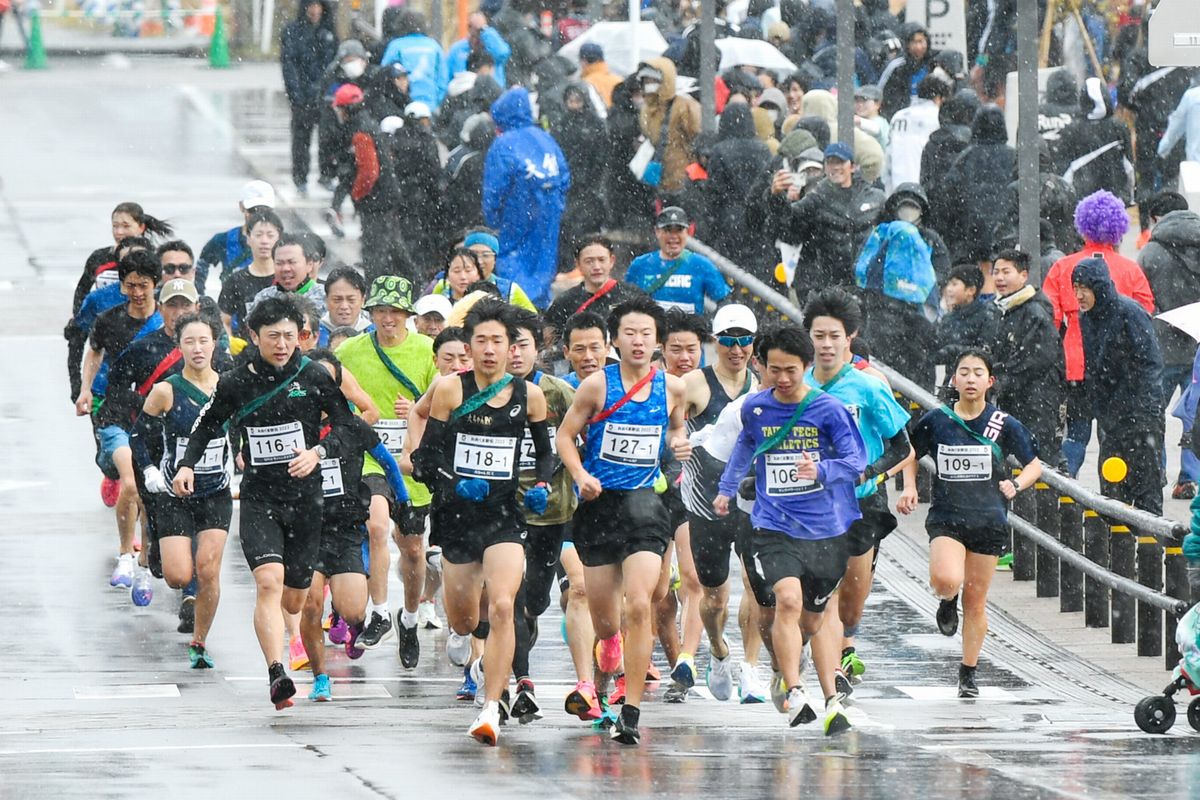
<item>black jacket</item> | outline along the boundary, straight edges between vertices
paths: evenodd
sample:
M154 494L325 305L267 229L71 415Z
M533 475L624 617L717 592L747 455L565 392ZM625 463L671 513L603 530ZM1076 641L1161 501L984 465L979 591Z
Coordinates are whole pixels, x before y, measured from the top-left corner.
M597 221L602 217L604 208L602 194L607 163L604 147L607 132L604 121L593 110L587 86L579 81L572 81L566 88L565 95L575 94L583 99L583 107L576 112L565 108L549 131L566 158L571 174L571 185L568 191L566 215L570 217L583 216L592 229L597 227Z
M446 187L443 201L446 221L463 228L485 225L482 210L482 185L486 155L496 135L494 124L488 117L472 122L466 142L450 152L444 171L443 179Z
M908 106L915 92L914 79L931 71L939 52L930 45L922 59L916 60L907 53L908 44L917 34L924 33L928 42L929 38L928 32L920 23L910 22L901 26L900 36L905 52L885 67L878 84L882 94L880 113L889 119L898 110Z
M994 306L989 302L978 299L967 305L951 310L937 323L936 334L938 349L934 357L934 363L938 364L951 365L964 349L988 346L996 337L997 315Z
M1066 68L1055 70L1048 78L1045 98L1039 107L1038 129L1040 137L1050 143L1055 143L1060 139L1061 132L1080 117L1079 96L1079 88L1074 77Z
M993 254L992 237L1003 210L998 200L1011 180L1016 166L1016 153L1008 144L1004 113L998 106L989 105L980 108L973 121L971 143L957 158L939 189L939 193L946 203L947 218L942 229L955 262L977 262L990 259Z
M845 188L823 179L788 209L789 219L784 238L787 242L801 246L800 268L797 269L794 285L799 297L805 297L810 290L839 286L852 286L854 282L853 270L855 258L863 242L875 224L886 199L882 191L869 184L856 172L851 187Z
M1200 300L1200 215L1192 211L1183 210L1172 212L1163 217L1153 229L1150 240L1143 249L1138 259L1153 292L1158 311L1168 311ZM1197 342L1192 337L1171 325L1156 319L1154 323L1165 364L1169 366L1191 366L1197 349Z
M1101 88L1100 95L1097 99L1090 94L1086 83L1080 93L1081 117L1063 130L1053 151L1057 170L1073 187L1078 197L1083 198L1099 190L1107 190L1129 204L1132 200L1132 163L1134 156L1128 128L1112 115L1113 110L1106 86Z
M737 103L727 106L721 116L717 143L713 146L709 160L706 192L709 244L736 263L748 268L760 265L769 255L765 247L772 243L747 236L745 216L748 193L752 180L764 172L771 159L771 153L766 144L757 139L751 110L746 104Z
M323 10L321 21L315 26L306 17L307 3L300 3L297 18L285 26L281 35L280 58L286 94L292 105L312 105L319 102L326 87L323 81L323 76L328 66L335 58L338 46L337 36L334 30L331 4L326 0L320 0Z
M992 345L993 365L997 381L997 404L1003 409L1036 407L1047 408L1060 396L1062 377L1064 373L1062 348L1053 323L1053 313L1049 299L1039 289L1030 286L993 302L997 311L996 330Z
M609 221L614 227L644 228L644 220L650 212L653 189L636 178L627 166L639 147L641 134L638 109L634 104L632 98L636 82L632 76L613 88L612 102L606 122L607 134L607 159L612 168L608 171L607 194L611 217Z

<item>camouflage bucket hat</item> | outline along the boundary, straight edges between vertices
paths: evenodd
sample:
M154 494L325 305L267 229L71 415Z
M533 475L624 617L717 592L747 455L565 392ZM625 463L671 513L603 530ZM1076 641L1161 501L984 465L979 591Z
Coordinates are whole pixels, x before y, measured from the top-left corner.
M414 314L414 308L412 302L412 285L406 278L398 276L382 276L377 278L372 282L367 300L364 304L364 308L369 309L380 306L390 306Z

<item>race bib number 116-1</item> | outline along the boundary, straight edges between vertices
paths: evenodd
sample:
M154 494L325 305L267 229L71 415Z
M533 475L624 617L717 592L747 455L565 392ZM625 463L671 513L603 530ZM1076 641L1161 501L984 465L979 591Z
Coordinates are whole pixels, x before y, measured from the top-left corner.
M290 462L296 455L296 451L305 449L303 430L299 420L278 425L250 427L246 429L252 466L263 466Z

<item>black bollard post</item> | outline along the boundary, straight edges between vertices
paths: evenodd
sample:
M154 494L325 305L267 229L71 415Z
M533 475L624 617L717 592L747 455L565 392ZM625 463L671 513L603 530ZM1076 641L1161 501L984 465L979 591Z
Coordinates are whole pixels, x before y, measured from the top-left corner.
M1160 656L1163 651L1163 610L1140 599L1137 603L1137 651L1139 656ZM1155 536L1138 534L1136 538L1136 562L1137 579L1140 584L1156 591L1161 591L1163 587L1163 557L1162 548Z
M1076 553L1084 554L1084 533L1083 518L1080 513L1078 505L1074 503L1073 498L1059 498L1060 506L1059 520L1060 524L1059 537L1062 544ZM1060 612L1076 612L1084 610L1083 572L1064 560L1060 567L1059 585L1060 589Z
M1083 514L1084 536L1084 556L1090 561L1108 570L1110 564L1109 553L1110 535L1106 524L1096 511L1087 508ZM1087 576L1084 581L1084 599L1085 623L1087 627L1099 628L1108 627L1110 614L1109 605L1110 589L1098 580ZM1060 502L1064 502L1069 498L1061 498Z
M1164 547L1165 575L1165 585L1164 592L1169 596L1190 603L1190 590L1187 573L1187 561L1184 557L1180 546ZM1179 617L1169 611L1166 615L1165 636L1165 667L1168 671L1173 670L1180 660L1181 656L1175 636Z
M1043 547L1036 547L1036 597L1055 597L1059 595L1060 566L1059 559ZM1047 484L1038 481L1035 485L1035 500L1038 527L1057 540L1060 536L1059 513L1057 506L1057 497Z
M1110 530L1110 556L1111 570L1119 576L1136 581L1136 542L1128 526L1122 525L1111 525ZM1134 599L1130 596L1114 590L1111 595L1111 641L1115 644L1133 643L1136 639L1136 605Z
M1031 581L1035 579L1037 564L1037 548L1032 542L1020 535L1012 531L1012 550L1013 558L1012 569L1014 581ZM1012 511L1034 526L1038 525L1038 512L1037 501L1033 492L1027 491L1018 494L1012 503ZM1020 468L1013 468L1012 473L1014 482L1021 473Z

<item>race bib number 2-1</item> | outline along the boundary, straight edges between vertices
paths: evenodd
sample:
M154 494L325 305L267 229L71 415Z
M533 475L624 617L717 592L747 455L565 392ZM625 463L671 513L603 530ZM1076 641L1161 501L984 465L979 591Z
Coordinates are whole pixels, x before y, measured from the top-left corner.
M246 429L249 447L251 464L255 466L264 466L290 462L296 455L296 451L305 449L303 430L299 420L278 425L250 427Z
M408 427L408 419L379 419L373 427L387 451L394 456L401 454Z

